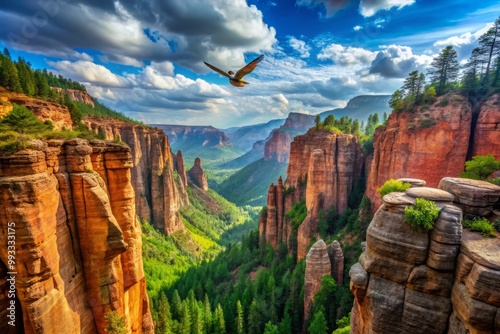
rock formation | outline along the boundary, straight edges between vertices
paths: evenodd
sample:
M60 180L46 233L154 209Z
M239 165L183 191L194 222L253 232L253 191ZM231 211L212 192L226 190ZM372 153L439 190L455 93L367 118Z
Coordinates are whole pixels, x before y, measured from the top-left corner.
M33 149L21 151L11 156L0 158L0 196L2 203L0 210L0 225L2 231L8 231L7 227L15 223L16 255L14 268L9 267L7 247L0 248L0 286L6 286L7 270L16 272L16 294L19 310L16 323L27 333L105 333L106 322L105 315L112 310L124 318L130 333L154 333L142 264L141 233L135 210L135 195L131 182L131 171L132 161L129 148L123 145L96 141L90 146L86 140L75 139L70 141L54 140L46 142L37 141ZM1 308L0 331L6 328L5 308ZM3 232L0 236L0 243L7 246L8 234Z
M389 117L387 126L382 126L377 129L374 136L374 155L367 183L366 194L372 203L372 209L376 210L381 204L380 196L376 191L386 180L407 177L425 179L430 187L436 187L441 179L446 176L454 177L460 174L463 170L469 148L469 139L471 131L472 108L463 96L455 95L449 95L441 98L446 98L450 101L446 106L438 107L440 99L433 107L412 113L404 112L399 113L394 112Z
M266 141L264 149L264 159L267 160L273 159L281 163L288 162L289 158L289 154L291 139L290 134L286 132L283 132L277 129L272 132L270 139Z
M154 227L168 234L185 229L178 212L181 206L188 203L182 171L183 164L182 159L182 153L174 158L168 139L165 133L161 130L114 119L97 117L85 117L84 122L88 128L103 135L107 140L119 139L130 146L133 164L132 171L132 184L136 194L136 210L139 217L152 223ZM179 173L179 179L175 180L174 169Z
M321 289L322 283L322 277L331 273L331 265L329 256L325 242L321 239L312 245L306 257L306 265L304 283L304 319L308 319L311 311L314 300L314 295Z
M336 240L329 245L328 245L327 249L331 264L331 275L339 286L343 284L344 268L344 255L341 247L339 242Z
M404 193L391 193L384 196L382 205L376 213L367 230L366 246L358 262L350 270L350 287L355 299L351 317L351 333L494 333L500 330L499 314L500 310L500 238L487 238L467 230L462 230L462 208L469 212L479 212L493 202L499 205L500 187L495 188L482 182L473 183L477 194L483 192L483 196L475 196L479 200L466 203L459 196L471 190L471 184L460 179L445 178L440 183L440 187L449 191L424 187L410 188ZM431 199L441 210L439 216L430 232L417 231L403 220L405 206L414 204L417 197Z
M472 152L472 156L493 154L496 159L500 159L500 109L499 105L500 101L500 94L496 94L483 104L480 110L474 133Z
M195 146L202 147L220 147L233 146L233 144L224 132L211 126L194 126L174 125L156 124L155 126L164 131L169 137L171 144L177 143L177 147L182 147L182 143L188 144L191 147Z
M325 213L331 206L340 213L347 208L347 200L354 185L360 176L362 160L361 161L360 147L356 137L352 135L338 134L327 131L310 130L305 135L297 136L291 144L290 159L285 187L279 179L277 187L271 185L268 192L267 209L261 217L259 227L260 234L265 235L266 241L275 246L281 241L288 242L292 229L285 215L291 208L293 203L305 200L307 208L307 216L299 228L297 236L298 244L298 258L304 258L312 236L317 236L318 213L322 209Z
M188 174L192 182L197 186L205 191L209 190L208 189L208 185L206 175L203 170L202 165L201 159L197 157L194 162L194 164L192 168L188 171Z
M51 121L55 130L60 130L64 128L71 129L73 125L69 111L67 107L53 102L45 101L28 97L24 94L10 92L0 87L0 117L2 117L12 110L12 105L13 103L24 106L35 114L38 119L42 121Z
M65 89L58 87L51 87L51 88L59 93L64 91L64 93L65 93L69 96L70 100L84 103L92 106L93 107L95 106L94 102L90 95L85 91L72 89Z

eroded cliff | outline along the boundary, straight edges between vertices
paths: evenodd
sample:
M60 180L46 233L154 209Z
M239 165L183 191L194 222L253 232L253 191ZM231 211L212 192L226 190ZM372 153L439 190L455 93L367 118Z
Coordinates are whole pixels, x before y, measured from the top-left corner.
M107 312L114 311L124 318L129 333L154 333L142 264L141 231L136 215L135 196L131 181L132 158L128 146L95 140L91 145L85 140L75 139L69 141L53 140L46 142L38 141L33 149L21 151L11 156L0 158L0 196L2 203L0 209L1 243L6 246L8 238L8 227L15 225L16 252L14 269L10 268L7 247L0 247L0 256L3 269L0 286L5 286L8 276L5 269L16 272L16 297L22 311L17 314L18 326L22 321L25 333L105 333ZM2 312L0 328L6 329L8 318Z
M187 194L185 190L186 183L184 165L181 154L173 155L168 138L162 130L119 120L109 118L93 117L85 117L84 122L88 128L103 135L108 140L118 139L130 146L133 164L132 171L132 185L136 193L136 210L139 217L153 223L154 227L168 234L184 229L179 213L180 206L188 204ZM177 178L175 172L180 176Z
M311 238L317 235L318 213L322 210L326 213L331 206L340 213L347 208L347 200L352 189L360 176L362 163L359 143L356 137L352 135L334 133L327 131L311 129L305 135L297 136L291 144L290 157L285 185L279 179L277 186L271 185L268 192L267 209L262 215L259 224L260 234L265 236L266 241L275 247L280 241L287 242L293 229L285 216L294 203L305 200L307 211L307 215L304 221L299 227L297 235L298 246L297 253L299 259L305 257Z
M383 203L375 215L367 230L366 245L358 263L350 269L350 286L355 298L351 319L351 333L497 333L500 329L500 237L488 238L464 229L461 223L465 212L488 217L492 215L493 208L500 203L500 187L481 181L445 178L439 182L439 189L421 187L408 189L405 193L391 193L383 197ZM441 210L433 229L429 232L416 231L403 219L405 207L415 204L415 198L424 198L434 201Z

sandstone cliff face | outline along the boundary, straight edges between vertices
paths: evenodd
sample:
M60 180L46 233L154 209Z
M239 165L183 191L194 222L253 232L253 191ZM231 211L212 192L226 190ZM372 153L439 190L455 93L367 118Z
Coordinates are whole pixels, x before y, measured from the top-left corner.
M0 209L1 243L6 245L8 238L6 233L8 224L14 221L16 240L16 261L15 265L17 296L22 312L18 312L18 326L22 321L25 333L105 333L106 322L104 316L111 310L116 310L119 316L124 316L129 333L154 333L142 264L141 241L141 231L135 213L135 196L131 183L131 171L132 162L129 149L125 146L98 141L90 146L85 140L76 139L66 142L55 140L36 144L37 150L25 150L8 157L0 157L0 197L3 203ZM7 250L4 246L0 251L3 269L8 262ZM5 286L7 276L5 270L1 271L0 286ZM2 314L0 328L5 329L7 318Z
M192 182L197 186L205 191L209 190L208 189L208 186L206 174L204 172L202 167L202 163L200 158L196 158L193 166L188 172L188 174Z
M64 92L69 96L70 100L84 103L91 105L93 108L94 106L94 102L91 97L87 92L79 90L71 89L65 89L58 87L51 87L51 88L59 93L64 91Z
M368 228L365 248L359 260L350 270L350 287L355 298L351 319L351 333L493 333L500 330L499 315L500 243L500 238L485 238L478 234L462 229L461 223L463 215L461 207L473 212L475 207L486 208L490 202L499 203L500 187L495 188L485 182L477 181L462 183L461 179L445 178L439 185L449 191L424 187L410 188L404 193L391 193L383 197L383 204L378 210ZM433 230L429 232L416 231L403 221L404 207L414 204L417 197L433 200L442 209ZM476 193L478 201L456 205L461 194L472 191Z
M441 178L448 176L455 177L463 171L469 146L469 139L471 132L472 109L463 97L456 95L446 96L450 102L445 107L438 107L439 101L434 106L427 110L414 113L393 113L389 116L388 125L377 128L374 137L374 154L367 182L366 194L372 203L373 211L381 205L380 195L375 191L387 180L393 178L411 177L426 180L428 186L433 187L437 186Z
M318 211L322 210L326 211L332 206L337 212L341 212L347 208L347 200L352 189L360 175L362 163L359 144L356 137L352 135L341 135L326 131L309 130L305 135L297 136L291 144L290 159L287 172L286 187L292 190L285 193L285 188L279 179L277 188L272 184L269 189L267 205L267 211L261 219L260 226L260 234L266 236L266 241L275 246L281 241L287 242L292 229L289 222L284 218L294 203L304 199L307 207L307 216L298 231L298 258L304 258L312 236L317 236Z
M472 152L472 156L493 154L496 159L500 159L500 105L500 93L492 96L489 100L484 103L480 111L474 133Z
M196 145L199 147L211 147L215 146L219 147L230 146L234 146L225 133L211 126L193 126L173 125L155 124L154 126L164 131L169 136L171 143L182 142L190 143L190 145Z
M298 129L300 130L307 129L311 128L314 124L314 117L313 115L291 112L288 116L284 124L280 127L284 128L293 129Z
M180 160L176 163L169 144L168 138L163 131L155 128L150 128L140 125L109 118L87 117L83 120L88 128L104 135L106 139L111 140L117 138L130 145L133 164L132 171L132 185L136 194L136 211L140 218L145 219L152 223L154 227L167 233L171 233L184 229L178 212L181 206L188 204L182 172L183 162L181 165ZM174 174L176 166L179 173L180 177L176 180ZM183 158L181 153L178 157Z
M12 105L13 103L24 106L35 114L38 119L42 121L51 121L57 131L64 128L69 129L73 127L69 111L67 107L59 104L47 101L31 98L23 94L10 92L0 87L0 102L0 113L0 117L2 117L2 113L5 115L12 110Z
M279 131L281 130L277 129L273 131L270 139L265 143L264 152L264 159L269 160L273 159L281 163L288 162L289 158L289 153L291 141L290 133Z

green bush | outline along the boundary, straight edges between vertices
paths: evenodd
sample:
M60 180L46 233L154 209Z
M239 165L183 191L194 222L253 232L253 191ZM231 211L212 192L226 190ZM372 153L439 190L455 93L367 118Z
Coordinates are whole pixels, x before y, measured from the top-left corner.
M486 180L488 175L495 171L500 170L500 160L496 160L492 154L484 156L475 156L470 160L465 162L465 171L459 177L474 179L482 180Z
M391 179L385 182L381 187L377 188L377 191L381 196L382 197L389 193L394 192L403 192L410 188L412 184L405 182L402 181Z
M436 123L435 119L431 118L426 118L428 119L421 119L420 118L419 123L421 127L422 128L428 128L433 127Z
M488 221L487 219L477 217L471 220L464 220L462 221L462 225L466 228L470 229L472 231L479 232L484 236L489 236L494 237L496 236L495 232L495 228L493 224Z
M437 105L440 107L444 107L448 105L449 103L449 101L447 97L443 98Z
M127 333L126 324L124 317L119 317L116 312L117 311L109 311L105 317L106 321L108 322L108 326L106 328L106 332L112 334L125 334Z
M421 198L416 198L416 206L406 206L404 214L404 221L411 224L414 229L421 230L430 230L434 228L434 223L438 217L440 209L437 208L435 202Z

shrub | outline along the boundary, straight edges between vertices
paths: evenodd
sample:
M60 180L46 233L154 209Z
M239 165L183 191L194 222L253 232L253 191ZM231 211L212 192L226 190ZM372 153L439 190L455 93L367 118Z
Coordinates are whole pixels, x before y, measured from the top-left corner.
M111 334L126 334L127 332L126 325L124 317L119 317L116 312L117 311L109 311L105 317L106 321L108 322L108 326L106 328L106 332L110 333Z
M448 105L449 103L449 101L447 97L443 98L437 105L440 107L444 107Z
M494 222L493 225L496 231L500 232L500 220L498 220Z
M381 196L382 197L387 194L393 192L403 192L407 190L407 189L411 187L410 183L403 182L398 180L391 179L389 180L388 180L380 187L377 190Z
M488 221L487 219L477 217L471 220L464 220L462 221L462 225L466 228L470 229L472 231L479 232L484 236L490 236L494 237L496 236L495 232L495 228L493 224Z
M421 230L429 230L433 229L435 220L436 220L439 214L440 209L437 208L435 202L421 198L417 198L415 206L406 206L404 214L404 221L411 224L414 229Z
M432 118L429 118L425 119L421 119L420 118L419 123L422 128L428 128L433 127L436 123L436 121Z
M497 170L500 170L500 160L495 160L495 157L491 154L484 156L475 156L470 160L465 162L465 172L459 175L461 177L474 179L485 180L488 175Z

